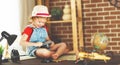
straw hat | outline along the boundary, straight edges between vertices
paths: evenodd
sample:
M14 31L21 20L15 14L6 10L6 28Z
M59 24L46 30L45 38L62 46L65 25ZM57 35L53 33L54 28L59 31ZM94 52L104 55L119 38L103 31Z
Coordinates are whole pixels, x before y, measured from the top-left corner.
M46 6L42 5L38 5L34 7L32 13L32 17L37 17L35 16L42 17L51 17L51 16L48 11L48 8Z

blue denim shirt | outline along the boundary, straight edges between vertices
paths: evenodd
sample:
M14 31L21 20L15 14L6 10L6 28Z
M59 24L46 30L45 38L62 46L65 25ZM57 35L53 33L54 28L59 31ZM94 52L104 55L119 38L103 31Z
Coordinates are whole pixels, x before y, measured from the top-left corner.
M37 28L33 29L33 32L30 39L30 42L44 42L46 38L48 35L46 29L42 27L43 28Z
M47 38L48 34L45 28L43 27L39 28L34 28L33 31L32 36L31 34L30 42L45 42L46 40L46 36ZM27 52L30 56L34 56L34 51L38 48L34 46L31 46L27 48Z

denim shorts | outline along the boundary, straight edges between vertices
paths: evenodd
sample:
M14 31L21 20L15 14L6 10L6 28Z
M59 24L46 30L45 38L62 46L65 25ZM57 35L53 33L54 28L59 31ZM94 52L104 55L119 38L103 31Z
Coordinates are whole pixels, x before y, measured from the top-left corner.
M27 48L27 54L30 56L36 56L35 51L36 51L38 47L32 46L31 46Z

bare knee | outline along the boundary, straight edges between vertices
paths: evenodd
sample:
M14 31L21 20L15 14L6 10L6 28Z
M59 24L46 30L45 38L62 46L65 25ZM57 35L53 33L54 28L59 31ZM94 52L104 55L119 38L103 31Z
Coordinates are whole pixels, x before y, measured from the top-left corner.
M65 48L64 49L64 53L70 52L69 51L69 50L66 43L61 43L61 47Z
M66 43L62 42L61 45L61 46L66 48L67 47Z
M43 53L43 57L46 58L47 58L51 57L51 53L49 52L47 53Z

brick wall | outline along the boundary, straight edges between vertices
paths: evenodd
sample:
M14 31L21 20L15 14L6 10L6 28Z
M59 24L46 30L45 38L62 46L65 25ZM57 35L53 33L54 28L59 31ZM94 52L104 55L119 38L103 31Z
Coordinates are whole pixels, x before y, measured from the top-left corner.
M52 23L51 26L51 33L53 37L54 35L54 40L56 38L62 40L60 41L66 42L69 48L72 49L73 49L72 46L72 26L71 28L72 24L70 22L68 23ZM70 4L70 1L68 0L51 0L50 5L50 9L54 7L58 7L62 9L63 9L65 4Z
M67 43L70 49L72 49L72 29L71 25L72 27L71 23L55 23L51 24L51 33L54 38L53 40L58 41L55 39L60 39L62 41Z
M91 41L91 36L96 32L102 32L108 36L109 40L109 45L108 45L106 50L105 51L105 52L110 51L112 51L116 53L120 53L120 8L117 8L109 4L108 0L82 0L83 18L83 26L84 36L85 48L89 48L93 47L91 45L90 39ZM52 24L52 27L51 27L53 31L51 32L53 33L64 41L72 45L72 39L71 28L71 24L69 23L59 23L57 24ZM66 3L70 3L69 0L51 0L50 5L51 9L53 7L58 7L63 8L64 4Z
M119 27L120 25L120 18L119 20L120 14L120 8L117 8L111 5L110 4L108 1L109 0L82 0L83 4L82 3L83 9L83 18L84 28L85 42L86 46L88 47L90 47L86 44L91 45L90 40L92 34L96 32L102 32L108 36L109 40L109 44L106 50L107 51L113 51L117 53L120 53L120 35L119 37L120 31Z

